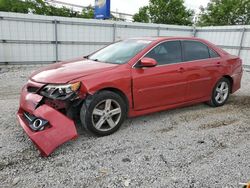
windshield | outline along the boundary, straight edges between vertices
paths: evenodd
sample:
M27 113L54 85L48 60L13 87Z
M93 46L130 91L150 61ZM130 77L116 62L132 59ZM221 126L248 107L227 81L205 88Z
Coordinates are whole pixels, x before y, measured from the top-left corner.
M137 54L152 42L153 41L147 40L141 40L129 39L131 40L126 40L115 43L108 46L95 53L88 57L91 60L109 63L118 64L122 64L126 63Z

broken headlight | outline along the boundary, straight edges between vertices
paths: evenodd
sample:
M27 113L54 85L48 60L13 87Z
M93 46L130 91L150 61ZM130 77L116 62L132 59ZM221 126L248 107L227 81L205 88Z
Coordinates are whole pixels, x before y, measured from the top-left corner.
M41 95L49 98L54 99L64 100L69 99L69 98L74 96L79 89L81 85L81 82L75 82L77 83L61 85L49 84L44 87L40 92Z

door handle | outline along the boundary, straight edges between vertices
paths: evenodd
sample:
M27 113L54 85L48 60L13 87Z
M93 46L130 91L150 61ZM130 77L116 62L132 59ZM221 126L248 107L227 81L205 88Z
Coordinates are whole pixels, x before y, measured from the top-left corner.
M184 72L185 69L182 67L181 66L178 70L178 72L182 72L180 73Z
M216 65L218 67L222 66L221 65L221 62L217 62Z

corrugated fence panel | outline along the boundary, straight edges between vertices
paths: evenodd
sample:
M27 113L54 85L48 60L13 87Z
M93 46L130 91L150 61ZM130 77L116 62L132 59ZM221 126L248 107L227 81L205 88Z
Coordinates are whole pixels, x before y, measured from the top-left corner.
M88 55L89 54L97 50L98 49L102 48L104 46L98 45L66 45L61 44L59 45L60 59L65 60L66 60L77 57L82 56Z
M230 53L236 55L240 55L244 62L244 65L250 65L250 26L223 26L195 28L187 26L166 25L162 24L117 22L113 21L59 17L0 12L0 63L40 63L42 62L46 63L73 58L89 54L102 47L115 41L127 38L149 36L194 36L203 38L215 44L220 46Z
M238 27L237 26L238 30L235 28L234 29L226 27L227 28L221 27L208 27L210 28L205 27L201 29L198 29L197 32L196 37L203 38L213 43L218 45L231 46L239 46L240 41L242 33L241 29Z
M244 35L242 45L242 50L240 54L241 58L242 57L244 64L249 66L250 68L250 26L244 26L245 30L246 28Z
M83 22L82 25L78 25L66 24L62 23L61 25L59 22L58 27L58 40L61 41L71 41L90 42L112 42L113 40L113 28L110 27L94 26L85 25Z
M160 36L192 36L193 34L190 29L190 31L181 31L177 30L179 31L169 30L160 30Z
M155 29L145 29L141 28L143 29L137 28L129 28L121 27L123 28L118 27L117 30L117 38L115 39L119 40L129 38L145 36L157 36L157 30Z
M244 40L242 46L245 47L250 47L250 30L248 30L246 31L245 32ZM250 28L249 27L249 29L250 29Z
M0 62L3 62L5 61L5 56L7 55L4 55L8 52L5 51L4 45L6 44L0 43ZM0 63L0 64L1 64L2 63Z
M242 50L241 55L242 60L243 58L243 64L248 66L250 69L250 57L249 53L250 55L250 50Z
M192 27L184 26L175 26L171 25L165 26L167 25L160 24L159 36L193 36L193 29Z
M117 22L116 27L116 40L119 40L129 38L147 36L157 36L157 28L155 24L151 24L135 23Z
M238 50L236 49L230 49L224 48L224 50L233 55L238 55Z
M9 40L33 40L52 41L54 38L54 28L52 23L41 23L27 22L21 21L7 20L3 20L1 21L2 35L2 39Z
M74 22L68 22L67 19L69 18L61 18L58 24L58 29L57 31L59 44L58 45L58 52L59 60L71 59L76 57L86 55L94 51L99 47L98 43L102 43L107 44L113 42L113 25L109 24L102 24L94 22L91 23L78 20Z
M2 62L8 61L11 62L17 62L42 61L40 62L47 61L53 61L54 53L54 48L52 45L44 44L15 44L9 43L11 44L6 43L8 44L4 44L4 46L1 44L3 47L4 56L2 57L1 55L0 60Z

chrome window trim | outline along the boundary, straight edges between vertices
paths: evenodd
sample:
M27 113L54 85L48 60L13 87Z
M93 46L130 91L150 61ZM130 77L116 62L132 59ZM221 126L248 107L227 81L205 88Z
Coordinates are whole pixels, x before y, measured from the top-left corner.
M205 45L206 47L207 45L208 51L210 47L205 43L201 41L192 39L179 39L181 40L176 39L172 39L170 40L166 40L162 41L148 50L148 52L143 55L137 62L132 65L132 68L136 68L135 65L143 58L153 49L157 47L159 45L165 42L178 41L182 42L183 41L190 41L199 42ZM213 49L219 56L220 57L208 58L202 59L189 61L185 61L174 63L162 65L156 65L156 67L166 66L176 64L186 63L193 62L201 61L205 60L216 59L221 59L221 55L216 51L212 48L210 49ZM181 48L183 51L182 47L182 43L181 46Z

